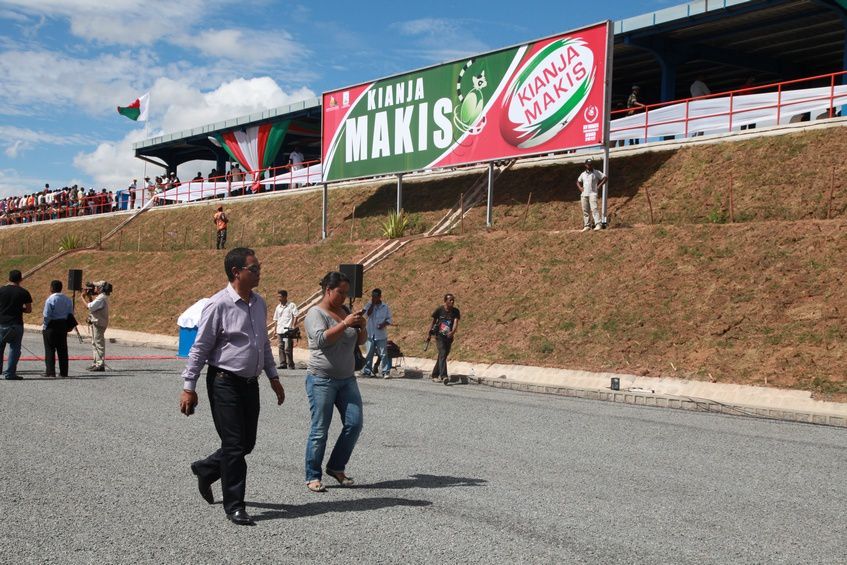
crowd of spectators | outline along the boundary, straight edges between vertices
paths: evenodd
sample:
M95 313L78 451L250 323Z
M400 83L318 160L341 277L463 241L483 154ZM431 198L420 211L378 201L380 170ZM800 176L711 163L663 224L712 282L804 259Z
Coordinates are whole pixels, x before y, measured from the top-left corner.
M87 188L76 185L59 189L51 189L47 183L44 188L40 191L20 196L10 196L0 200L0 225L22 224L55 219L99 214L113 211L118 208L115 192L102 189L98 192L92 188Z

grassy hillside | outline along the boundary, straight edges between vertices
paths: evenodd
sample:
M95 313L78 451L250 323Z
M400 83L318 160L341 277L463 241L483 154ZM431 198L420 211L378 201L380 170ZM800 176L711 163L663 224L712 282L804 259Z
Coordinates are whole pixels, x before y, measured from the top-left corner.
M847 188L843 184L844 129L839 129L617 158L612 161L611 229L603 232L578 233L581 222L573 182L581 167L577 163L514 167L497 181L494 229L484 229L484 210L474 210L465 222L464 234L412 243L366 275L366 287L381 286L399 324L391 336L408 354L420 356L428 316L445 291L455 292L464 319L453 355L455 359L553 366L799 388L838 398L847 397L847 328L844 317L847 307L843 268L847 261ZM223 253L211 249L211 205L165 208L145 214L102 251L75 253L25 281L38 303L44 300L50 278L65 278L68 268L83 268L87 280L104 278L114 282L113 327L175 334L177 315L197 298L210 295L224 285ZM354 261L380 243L380 222L394 205L395 183L331 191L331 239L319 244L320 193L277 195L226 204L233 221L229 241L256 247L265 268L260 290L272 303L275 289L286 288L295 302L313 293L319 276L340 263ZM1 269L26 268L43 260L40 241L70 233L102 233L119 220L103 219L0 229ZM436 222L481 173L475 171L436 181L407 183L404 200L418 233ZM730 223L728 177L732 178L735 223ZM652 204L655 224L650 226L647 193Z

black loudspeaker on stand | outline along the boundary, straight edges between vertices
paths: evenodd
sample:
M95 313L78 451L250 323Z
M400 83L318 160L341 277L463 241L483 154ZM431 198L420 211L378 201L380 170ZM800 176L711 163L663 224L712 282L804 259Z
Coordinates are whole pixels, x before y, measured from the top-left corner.
M341 264L338 270L350 280L350 285L349 298L361 298L363 295L363 264Z
M83 271L79 269L69 269L68 274L67 290L72 291L82 291L82 281Z

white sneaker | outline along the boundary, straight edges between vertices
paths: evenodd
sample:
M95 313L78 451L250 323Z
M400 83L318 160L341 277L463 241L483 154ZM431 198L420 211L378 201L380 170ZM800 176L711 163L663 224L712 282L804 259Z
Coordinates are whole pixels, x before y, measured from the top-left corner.
M591 228L588 226L584 226L584 228L580 231L584 232L589 231Z
M596 231L601 230L602 228L602 226L598 224L599 225L595 225L593 229Z

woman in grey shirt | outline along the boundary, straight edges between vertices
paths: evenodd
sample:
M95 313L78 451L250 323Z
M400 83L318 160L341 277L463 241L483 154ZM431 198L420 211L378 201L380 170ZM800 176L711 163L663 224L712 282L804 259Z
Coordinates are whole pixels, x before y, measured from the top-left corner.
M305 457L306 488L314 492L325 492L321 469L334 406L338 408L343 426L326 466L326 473L338 481L341 486L348 487L353 485L353 479L345 475L345 469L362 428L362 401L354 373L354 349L366 340L365 321L361 312L351 313L345 305L349 290L349 279L341 272L328 272L320 282L323 293L321 303L309 310L304 321L310 352L305 386L311 412L311 427L307 442Z

